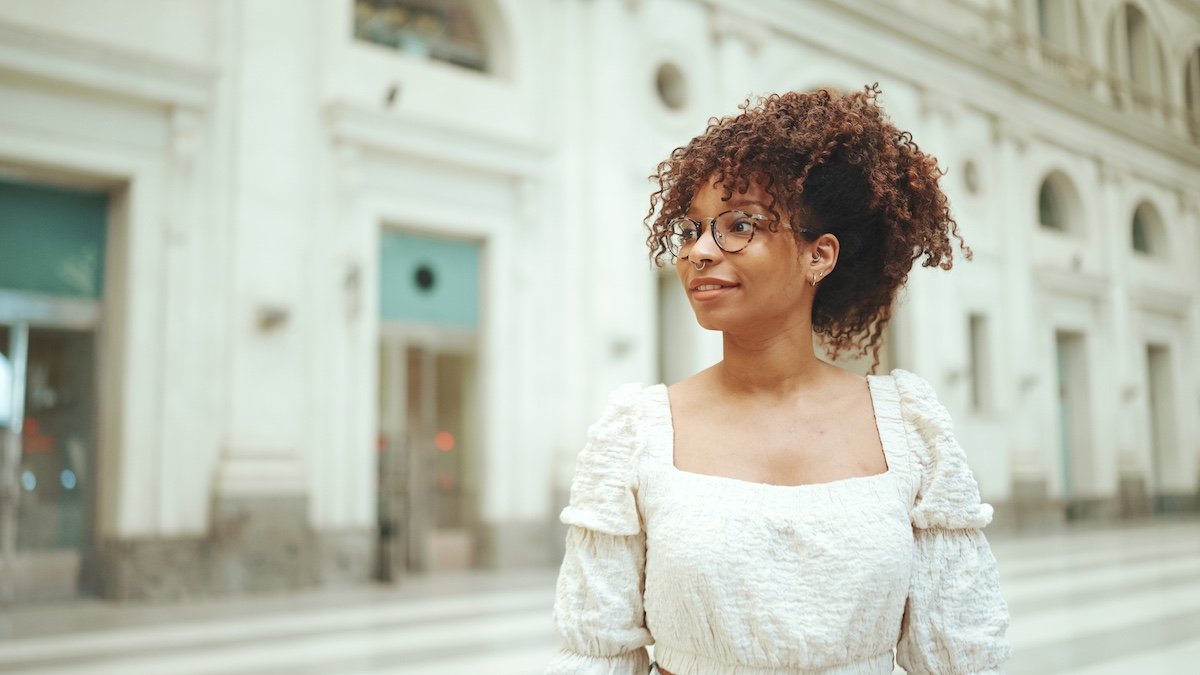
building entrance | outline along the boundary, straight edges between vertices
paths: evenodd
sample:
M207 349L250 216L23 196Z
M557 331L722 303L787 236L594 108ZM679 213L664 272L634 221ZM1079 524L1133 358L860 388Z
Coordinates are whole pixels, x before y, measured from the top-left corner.
M392 332L381 339L380 442L379 471L380 478L381 576L392 579L408 571L440 571L469 568L478 562L478 439L476 435L475 357L470 344L431 344Z
M0 603L65 599L90 592L94 543L96 431L97 333L100 324L107 195L0 181Z
M0 581L6 601L51 600L69 598L91 589L85 577L93 548L94 478L95 453L94 406L95 341L93 331L38 327L23 323L0 326L0 384L7 384L7 413L0 413L4 449L0 506Z
M480 247L473 243L385 230L381 239L380 284L381 332L379 346L379 542L378 577L393 581L408 572L446 571L471 567L479 563L479 473L481 449L477 357L477 330L479 310Z

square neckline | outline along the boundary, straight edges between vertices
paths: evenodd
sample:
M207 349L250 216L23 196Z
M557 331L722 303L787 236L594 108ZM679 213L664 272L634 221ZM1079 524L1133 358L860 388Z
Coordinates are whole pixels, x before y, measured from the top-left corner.
M663 462L670 473L684 477L752 488L794 492L823 491L861 484L867 484L897 476L897 461L901 455L892 445L895 440L888 432L887 422L900 419L899 398L893 376L867 375L866 379L872 404L873 418L887 468L884 472L862 476L852 476L829 481L795 484L777 484L753 481L726 476L693 472L678 468L675 463L675 440L674 421L667 384L659 384L654 387L661 390L658 401L666 418L666 425L655 425L666 430L657 437L661 446L657 452L665 458ZM885 392L878 390L886 379L890 384L890 391Z

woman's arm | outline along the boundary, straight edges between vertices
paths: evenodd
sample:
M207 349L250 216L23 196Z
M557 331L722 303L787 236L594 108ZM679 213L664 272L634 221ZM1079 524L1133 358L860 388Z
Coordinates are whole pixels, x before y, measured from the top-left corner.
M1005 637L1010 615L1001 594L995 559L982 530L992 519L992 507L982 503L964 453L954 437L951 418L928 383L913 374L897 370L896 377L910 445L920 465L920 483L910 517L913 526L916 556L897 653L897 662L912 675L997 674L1012 652Z
M588 442L579 456L569 504L560 517L569 527L565 555L558 581L554 617L563 646L546 671L547 675L645 675L650 668L646 646L653 642L645 626L643 604L646 540L636 502L637 424L642 391L641 385L628 385L615 391L599 421L589 429Z
M645 626L642 601L644 587L645 535L612 535L573 526L568 531L566 553L558 581L554 612L555 622L563 643L562 648L547 670L547 675L643 675L649 671L649 659L645 646L653 642Z

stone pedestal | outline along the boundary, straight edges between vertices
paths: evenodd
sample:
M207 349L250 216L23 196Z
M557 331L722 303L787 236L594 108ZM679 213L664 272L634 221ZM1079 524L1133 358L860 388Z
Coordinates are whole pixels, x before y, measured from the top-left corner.
M532 521L485 525L481 533L481 562L483 567L499 569L542 566L556 562L553 558L553 553L560 545L551 543L552 530L545 521ZM561 561L561 554L557 560Z
M212 595L210 546L207 538L173 538L108 540L99 547L97 566L98 590L103 597L114 600L163 601L175 601Z
M235 594L296 589L315 585L317 579L314 536L307 520L307 497L285 496L261 497L234 496L216 498L213 504L211 534L213 589L218 594Z
M1118 490L1118 498L1120 505L1120 513L1122 517L1131 518L1151 516L1153 510L1152 502L1146 490L1145 480L1139 475L1128 475L1121 475Z

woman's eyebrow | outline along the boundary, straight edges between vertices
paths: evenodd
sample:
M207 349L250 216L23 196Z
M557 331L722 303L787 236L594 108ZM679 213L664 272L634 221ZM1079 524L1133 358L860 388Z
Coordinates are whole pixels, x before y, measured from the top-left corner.
M769 205L757 200L751 199L741 199L733 198L728 203L731 207L754 206L758 206L766 210L770 209Z

